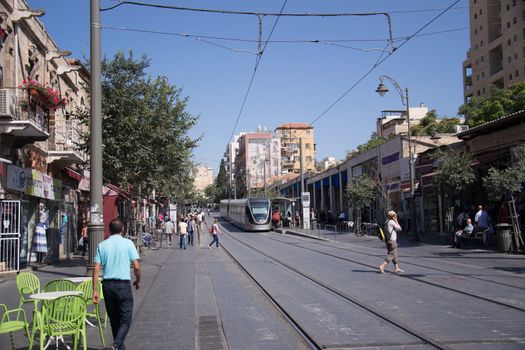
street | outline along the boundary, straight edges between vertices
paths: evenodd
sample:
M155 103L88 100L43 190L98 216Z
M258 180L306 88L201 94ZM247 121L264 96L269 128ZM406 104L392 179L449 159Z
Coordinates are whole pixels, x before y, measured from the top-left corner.
M127 349L306 349L310 348L365 349L525 349L525 331L523 325L525 318L525 258L475 248L460 250L436 244L411 244L400 238L400 263L405 273L397 275L389 272L380 275L376 267L385 255L384 244L375 237L357 237L352 234L338 235L338 242L274 233L249 233L223 222L221 226L225 234L220 236L221 248L206 249L210 239L207 233L186 250L161 248L157 251L146 251L142 258L143 274L142 288L135 292L134 322L126 342ZM81 275L85 273L84 260L74 260L56 265L50 265L36 272L42 282L64 275ZM13 279L0 282L0 292L9 307L15 307L18 301L15 283ZM100 348L97 328L88 327L88 344L90 349ZM24 335L16 334L17 349L27 349ZM7 335L1 335L0 349L10 349ZM108 343L112 340L108 326L105 337Z

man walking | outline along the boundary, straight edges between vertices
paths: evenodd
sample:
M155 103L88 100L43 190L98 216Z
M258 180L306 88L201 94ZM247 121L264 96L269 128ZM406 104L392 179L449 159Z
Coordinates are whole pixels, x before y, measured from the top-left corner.
M179 223L178 228L180 236L180 249L186 249L187 241L187 230L188 224L186 223L186 219L182 219Z
M392 261L394 265L394 272L397 273L405 272L399 268L399 264L397 250L397 232L400 232L402 230L400 225L398 221L396 212L392 210L388 212L388 219L385 225L387 240L386 238L387 255L384 260L383 263L378 266L379 271L383 274L385 268L390 261Z
M171 221L169 217L166 220L165 224L164 222L164 231L167 236L168 240L168 248L170 248L174 228L174 224Z
M219 239L218 234L220 233L222 234L219 229L218 223L218 219L214 219L214 222L211 228L210 229L210 233L211 233L213 238L212 242L208 245L208 249L210 249L213 244L214 243L215 243L217 248L219 247Z
M139 261L139 255L132 241L124 238L121 236L123 225L119 219L113 219L109 226L111 236L107 239L98 245L94 259L93 284L93 303L98 304L100 300L98 285L100 269L102 266L103 272L103 276L102 287L106 306L106 310L109 317L114 341L111 347L105 348L109 350L125 350L124 342L132 322L133 302L133 298L131 286L130 262L134 270L135 280L133 284L137 290L139 288L141 279L141 269Z

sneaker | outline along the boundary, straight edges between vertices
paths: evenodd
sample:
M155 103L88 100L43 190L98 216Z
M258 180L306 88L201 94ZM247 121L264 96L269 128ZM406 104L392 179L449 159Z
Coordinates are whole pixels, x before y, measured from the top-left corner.
M211 249L211 247L209 246L206 247L209 249Z

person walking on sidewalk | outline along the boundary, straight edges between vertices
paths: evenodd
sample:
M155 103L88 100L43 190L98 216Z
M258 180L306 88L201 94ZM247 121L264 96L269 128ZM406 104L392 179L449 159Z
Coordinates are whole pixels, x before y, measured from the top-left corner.
M193 246L194 231L196 230L196 225L195 220L193 215L190 215L188 222L188 245L192 245Z
M397 253L397 232L400 232L402 230L397 218L397 215L395 211L388 211L388 219L385 225L386 233L387 237L386 241L387 251L388 252L382 264L378 266L379 271L384 274L384 269L389 262L392 261L394 265L394 272L396 273L405 272L399 268L399 263Z
M214 222L211 228L210 229L210 233L211 233L213 238L212 242L208 245L208 249L210 249L213 244L214 243L215 243L217 248L219 247L219 238L218 236L220 232L222 234L219 229L218 223L218 219L214 219Z
M166 217L166 222L164 224L164 231L167 236L168 242L168 247L169 249L171 245L174 228L174 224L171 221L169 217L167 219Z
M187 230L188 224L186 223L186 219L181 219L181 221L179 223L180 244L180 249L186 249L187 241Z
M123 225L119 219L115 219L110 222L109 228L111 236L98 245L94 259L93 284L93 303L98 304L100 300L98 288L99 274L102 266L103 272L102 290L104 295L106 307L106 311L109 317L114 341L112 346L105 348L111 350L118 350L125 349L124 342L132 323L133 303L134 304L131 286L130 262L134 270L135 280L133 284L137 290L140 286L141 276L141 269L139 259L139 255L132 241L124 238L121 236Z

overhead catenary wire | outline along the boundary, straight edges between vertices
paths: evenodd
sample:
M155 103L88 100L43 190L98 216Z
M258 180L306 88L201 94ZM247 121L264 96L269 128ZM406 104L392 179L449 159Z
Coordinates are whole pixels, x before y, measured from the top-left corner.
M379 67L383 63L387 60L393 55L401 48L412 39L430 25L460 2L462 0L455 0L452 4L445 9L409 36L398 46L396 50L388 53L385 57L381 59L377 62L364 74L348 89L341 95L321 113L316 117L312 120L311 125L315 124L318 121L329 111L336 105L349 93L365 79L369 75Z
M273 33L280 18L281 17L277 17L265 43L263 48L259 50L259 54L256 60L256 63L246 92L240 109L235 122L230 136L228 140L232 139L243 111L250 91L259 65L263 54ZM285 0L281 8L281 14L284 9L288 0Z
M102 30L103 29L124 31L171 36L193 39L234 52L242 52L256 55L258 53L250 50L234 48L212 42L211 40L239 42L253 43L257 43L258 40L253 39L226 37L204 35L172 32L127 27L106 25L101 25ZM375 48L368 48L348 47L339 43L358 42L389 42L389 38L379 39L364 39L315 39L269 40L268 43L285 44L322 44L365 52L376 51L383 51L383 49ZM414 37L422 37L443 34L460 31L469 30L469 27L460 27L419 34ZM404 41L409 36L400 36L392 38L394 42Z

